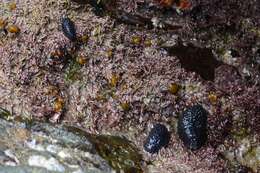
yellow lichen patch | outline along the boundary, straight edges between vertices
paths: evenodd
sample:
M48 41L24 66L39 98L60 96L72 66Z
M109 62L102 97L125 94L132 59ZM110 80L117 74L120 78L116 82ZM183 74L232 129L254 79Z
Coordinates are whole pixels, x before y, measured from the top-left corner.
M106 55L109 59L110 58L113 56L113 49L108 49L106 53Z
M8 4L9 10L11 10L12 11L16 9L16 3L15 2L11 2Z
M1 18L0 19L0 29L4 29L7 23L6 20L5 20Z
M79 55L81 56L79 56L76 58L77 62L81 65L83 65L87 63L87 58L83 56Z
M58 97L54 102L54 103L53 107L55 112L61 112L63 110L64 104L64 100L60 97Z
M120 77L116 74L112 74L111 79L110 77L109 85L112 87L116 87L117 86L120 79Z
M15 34L20 32L20 28L18 26L14 25L10 25L9 27L8 25L7 31L11 33L15 33Z
M152 40L149 39L144 41L144 45L148 47L152 46Z
M83 43L87 43L89 39L89 36L87 35L83 35L80 37L80 41Z
M181 87L179 87L181 86L175 83L174 83L170 84L170 86L168 87L168 91L172 94L175 94L173 95L177 94Z
M210 93L208 96L208 98L211 104L215 104L217 101L217 95L214 93Z
M140 44L142 39L141 38L140 36L133 36L131 40L131 43L134 44L139 45Z
M130 103L128 102L122 102L120 105L121 109L124 111L129 111L130 109Z

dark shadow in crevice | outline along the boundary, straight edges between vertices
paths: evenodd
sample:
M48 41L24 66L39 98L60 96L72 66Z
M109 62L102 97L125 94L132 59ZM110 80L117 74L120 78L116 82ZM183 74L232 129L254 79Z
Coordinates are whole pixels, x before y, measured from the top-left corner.
M182 44L177 44L177 45L170 47L163 47L168 53L171 56L176 56L179 60L181 64L182 67L188 71L196 72L198 74L205 80L214 81L215 75L215 69L221 65L223 64L223 63L215 59L215 58L210 48L203 48L197 47L192 44L188 44L187 46Z

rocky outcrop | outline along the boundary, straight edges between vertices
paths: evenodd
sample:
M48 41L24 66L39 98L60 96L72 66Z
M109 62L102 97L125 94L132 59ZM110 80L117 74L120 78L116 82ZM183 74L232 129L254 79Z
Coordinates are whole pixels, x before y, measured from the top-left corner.
M128 160L132 165L118 161L116 165L112 163L116 161L115 158L120 158L120 154L117 156L117 152L111 151L117 147L120 149L120 142L126 141L122 150L127 150L129 146L134 151L134 147L129 144L127 140L119 137L105 136L99 136L91 135L75 127L67 127L59 125L54 126L49 124L41 123L31 123L11 122L1 119L0 124L0 172L11 173L56 173L60 172L81 173L87 172L96 173L112 173L120 170L125 171L130 170L134 170L137 172L141 171L141 170L136 161L140 158L137 152L129 152L123 156L130 160ZM107 155L104 155L103 149L107 151ZM103 142L109 138L110 142ZM114 139L119 142L115 145ZM131 160L133 158L139 158L136 160Z

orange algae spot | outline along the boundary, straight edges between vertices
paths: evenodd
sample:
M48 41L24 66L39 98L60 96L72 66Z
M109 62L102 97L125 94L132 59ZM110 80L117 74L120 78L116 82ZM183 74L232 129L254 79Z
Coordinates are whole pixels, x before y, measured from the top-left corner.
M190 9L191 7L191 2L188 0L180 0L179 6L178 7L183 10Z
M87 58L83 56L78 56L76 60L77 60L77 62L81 65L83 65L87 63Z
M60 97L58 97L54 102L54 106L53 104L54 108L54 111L57 112L61 112L64 106L64 100Z
M7 24L6 20L5 20L1 18L0 19L0 29L4 29Z
M179 87L181 86L175 83L174 83L170 85L168 89L168 90L170 93L175 95L176 94L177 94L181 87Z
M214 93L210 93L208 96L208 98L211 104L215 104L217 101L217 95Z
M18 26L14 25L10 25L7 29L10 33L19 33L20 32L20 28Z
M157 0L157 1L159 4L160 5L164 7L168 7L172 6L175 1L176 0Z
M120 105L121 109L124 111L129 111L130 109L130 104L127 102L122 102Z

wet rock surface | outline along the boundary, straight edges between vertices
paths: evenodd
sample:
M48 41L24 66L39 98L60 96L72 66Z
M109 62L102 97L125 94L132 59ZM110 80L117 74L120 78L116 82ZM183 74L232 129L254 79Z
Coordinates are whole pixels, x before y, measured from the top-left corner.
M69 127L39 123L34 123L29 125L25 123L15 123L1 119L0 122L0 135L1 139L0 144L0 172L11 173L43 173L47 172L54 173L60 172L81 173L87 172L100 173L112 173L120 170L126 172L130 170L137 172L141 172L140 161L141 161L141 157L135 149L129 142L125 143L126 139L122 139L119 137L113 137L97 136L91 135L74 127ZM117 145L113 145L114 138L118 139ZM124 157L125 162L119 161L122 156ZM111 162L111 159L120 159L116 162ZM120 155L121 152L125 152L125 155ZM112 154L115 156L109 156L106 154ZM127 150L129 146L132 150ZM120 147L124 147L120 150L119 152Z

